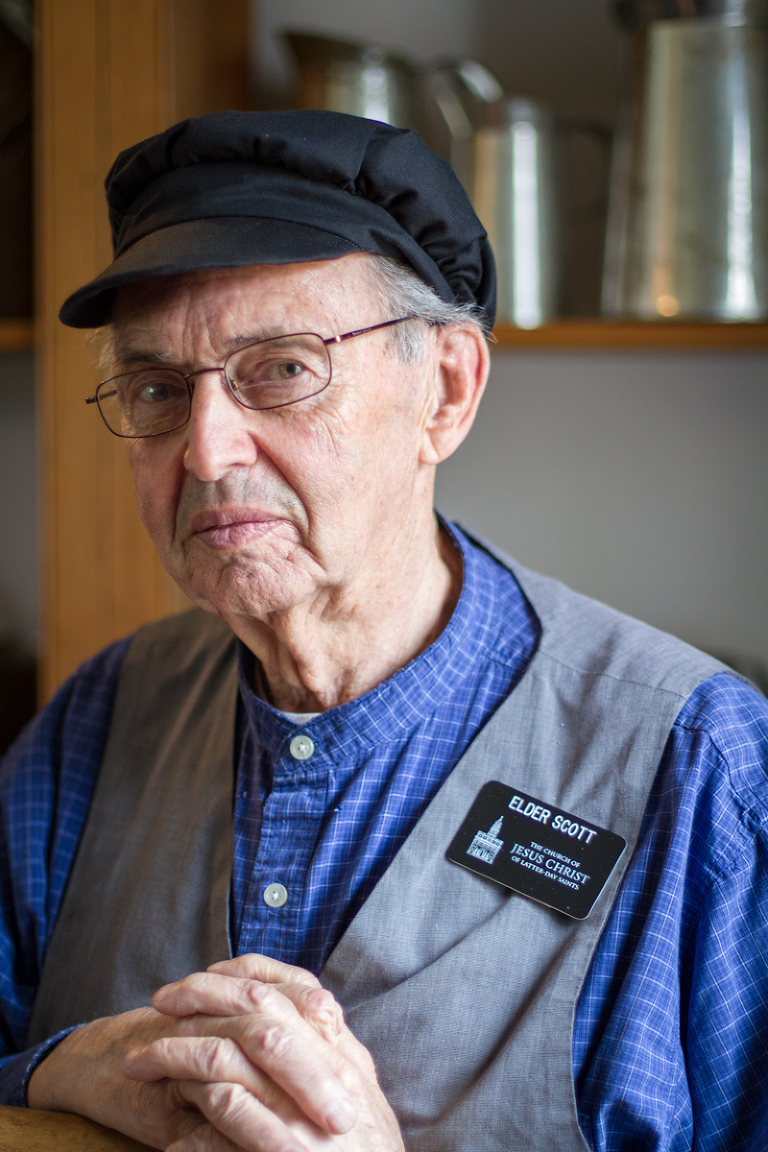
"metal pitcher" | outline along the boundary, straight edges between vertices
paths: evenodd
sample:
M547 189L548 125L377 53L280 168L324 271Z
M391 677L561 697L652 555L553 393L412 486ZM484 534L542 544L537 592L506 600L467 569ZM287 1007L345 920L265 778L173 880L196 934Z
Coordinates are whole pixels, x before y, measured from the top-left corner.
M498 320L524 328L535 328L558 313L561 285L561 261L558 196L556 123L553 114L528 99L517 98L505 101L495 109L496 123L478 129L474 135L471 197L476 211L487 231L497 261L498 283Z
M470 59L438 65L427 74L423 86L433 110L427 135L428 143L450 160L472 200L474 208L487 231L496 258L498 285L497 320L526 328L537 327L558 312L561 276L557 186L558 127L553 114L528 99L506 98L498 82L482 65Z
M490 125L494 119L494 111L504 100L503 89L492 73L477 61L467 58L437 63L423 71L420 78L420 132L431 148L450 162L470 196L472 188L474 137L477 131Z
M388 123L398 127L414 127L416 119L415 104L415 70L406 60L386 53L378 46L355 43L296 31L282 33L299 65L298 107L345 112Z
M756 320L768 317L768 0L621 0L615 5L620 18L633 34L633 87L618 137L611 188L602 305L604 314L645 319L686 318L717 320Z

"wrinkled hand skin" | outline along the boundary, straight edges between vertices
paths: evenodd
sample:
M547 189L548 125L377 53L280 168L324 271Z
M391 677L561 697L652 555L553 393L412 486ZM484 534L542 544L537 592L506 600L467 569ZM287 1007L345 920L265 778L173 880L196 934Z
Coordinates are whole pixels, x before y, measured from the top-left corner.
M157 991L152 1006L84 1025L68 1036L33 1073L27 1094L30 1107L78 1112L157 1148L177 1152L312 1152L321 1149L343 1152L404 1152L397 1121L379 1087L372 1058L346 1026L340 1006L309 972L257 955L246 955L211 967Z

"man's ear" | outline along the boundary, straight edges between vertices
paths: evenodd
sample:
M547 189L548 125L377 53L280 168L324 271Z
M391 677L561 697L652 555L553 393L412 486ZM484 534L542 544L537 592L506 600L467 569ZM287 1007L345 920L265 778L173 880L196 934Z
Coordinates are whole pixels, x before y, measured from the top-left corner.
M431 413L425 427L422 445L421 463L436 464L450 456L465 438L471 427L486 384L489 368L489 353L485 337L476 325L453 325L437 331L434 353L435 374Z

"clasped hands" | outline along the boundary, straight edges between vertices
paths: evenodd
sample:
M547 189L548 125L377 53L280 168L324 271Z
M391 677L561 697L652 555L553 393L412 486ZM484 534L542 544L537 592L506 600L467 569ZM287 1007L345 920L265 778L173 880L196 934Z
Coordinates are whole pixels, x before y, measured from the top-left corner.
M36 1069L28 1086L29 1106L77 1112L166 1152L311 1152L334 1149L340 1152L404 1152L396 1119L378 1085L372 1057L347 1028L339 1005L309 972L259 955L247 955L220 963L157 991L152 1006L85 1024L66 1037Z

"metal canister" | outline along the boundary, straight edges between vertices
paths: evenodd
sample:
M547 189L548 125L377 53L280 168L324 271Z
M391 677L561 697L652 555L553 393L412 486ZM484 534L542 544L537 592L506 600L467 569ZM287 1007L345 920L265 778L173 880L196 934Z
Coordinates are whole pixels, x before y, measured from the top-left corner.
M732 321L768 318L768 0L618 0L616 11L633 36L633 87L618 134L611 189L603 293L603 314L647 319L686 318Z
M515 97L495 107L497 123L479 128L474 133L471 195L476 212L486 229L496 258L498 273L498 320L524 328L535 328L558 313L561 272L557 199L556 124L552 113L529 100Z
M282 33L298 63L299 69L298 107L344 112L388 123L398 127L414 127L416 119L415 100L415 71L408 61L387 53L379 47L295 31Z

